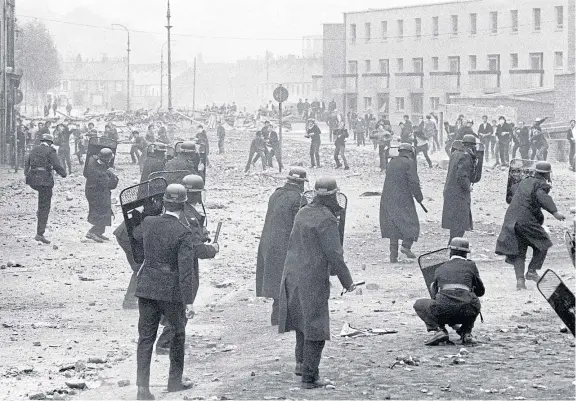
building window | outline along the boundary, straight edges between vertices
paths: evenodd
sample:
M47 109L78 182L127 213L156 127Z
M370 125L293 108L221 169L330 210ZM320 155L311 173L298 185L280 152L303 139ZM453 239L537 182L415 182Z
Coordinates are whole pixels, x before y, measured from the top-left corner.
M540 31L541 27L541 9L539 8L534 8L533 11L533 19L534 31Z
M449 71L452 72L459 72L460 70L460 57L458 56L450 56L452 57L448 57L449 65Z
M494 11L496 12L490 12L490 30L492 34L496 34L498 31L498 12Z
M477 14L475 13L471 13L470 16L470 34L472 35L476 35L477 33Z
M372 108L372 97L364 97L364 109L368 110Z
M386 40L387 38L388 30L387 21L381 21L381 36L383 40Z
M389 59L380 59L379 62L380 69L380 73L385 74L389 74Z
M423 71L423 59L421 58L413 58L413 66L414 72L418 73L422 73Z
M488 55L488 70L491 71L500 71L500 56L498 55Z
M69 81L62 81L62 82L61 86L63 91L68 91L69 89Z
M518 55L517 53L514 53L510 54L510 67L511 69L515 69L518 68Z
M563 52L555 52L555 62L554 64L555 68L559 69L563 68Z
M439 68L439 58L437 57L432 57L432 70L437 71Z
M378 111L381 113L389 114L389 101L388 94L380 93L382 94L378 94Z
M370 73L371 71L371 60L365 60L365 71L366 73Z
M557 29L563 29L564 18L563 11L563 6L557 6L555 7L556 21L556 25Z
M440 98L438 97L431 97L430 100L430 105L432 110L438 110L440 102Z
M352 43L356 42L357 35L356 28L356 24L351 24L350 27L350 33L351 41Z
M358 71L358 62L356 61L348 61L348 73L353 75L357 75Z
M365 38L366 42L370 41L371 39L371 24L369 23L365 23Z
M396 97L396 111L399 112L403 112L405 108L404 99L403 97Z
M469 58L470 70L476 70L477 68L477 56L475 55L470 55Z
M423 95L421 94L411 94L411 99L412 113L417 114L422 114L424 109L423 104Z
M403 20L397 20L398 36L399 39L403 38L404 34L404 27Z
M432 33L433 37L438 37L439 35L439 18L437 17L433 17L432 20Z
M422 37L421 36L421 32L422 27L421 22L421 18L415 18L415 36L418 38Z
M403 72L404 66L403 58L398 58L397 61L397 68L398 72Z
M452 33L453 35L457 35L458 33L458 15L451 15L451 19Z
M510 11L511 23L511 32L518 32L518 10L512 10Z
M530 53L529 58L530 56L530 66L532 70L542 70L543 68L543 53Z

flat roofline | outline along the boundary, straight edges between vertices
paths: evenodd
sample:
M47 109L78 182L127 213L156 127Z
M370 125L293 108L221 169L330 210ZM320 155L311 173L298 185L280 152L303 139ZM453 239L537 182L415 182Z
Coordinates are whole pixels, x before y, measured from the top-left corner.
M442 1L434 3L423 3L411 5L393 7L385 8L372 8L365 10L358 11L344 12L344 16L351 14L359 14L366 13L387 11L404 9L413 8L417 8L431 6L445 5L450 4L466 3L481 2L485 0L449 0L447 1Z

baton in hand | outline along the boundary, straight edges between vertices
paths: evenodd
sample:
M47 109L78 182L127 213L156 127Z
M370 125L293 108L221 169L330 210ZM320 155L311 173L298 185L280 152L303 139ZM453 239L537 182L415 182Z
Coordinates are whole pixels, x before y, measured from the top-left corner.
M356 289L357 287L365 284L365 281L360 281L362 282L355 283L353 284ZM349 291L346 290L348 289L343 289L341 293L341 297L342 296Z
M216 232L213 241L213 243L217 243L219 236L222 225L222 222L219 222L217 226Z
M427 212L428 214L428 211L426 207L420 202L421 203L419 203L422 208L426 214Z

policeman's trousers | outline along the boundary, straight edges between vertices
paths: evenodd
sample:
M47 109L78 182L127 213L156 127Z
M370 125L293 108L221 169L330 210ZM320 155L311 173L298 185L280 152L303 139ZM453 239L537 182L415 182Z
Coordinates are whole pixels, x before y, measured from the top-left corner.
M148 388L150 380L150 367L153 350L153 346L156 339L158 328L162 315L164 315L170 324L174 331L170 351L170 365L169 372L168 387L176 387L180 385L182 381L184 362L185 328L186 321L185 312L185 305L181 302L172 302L160 301L144 298L139 298L139 314L140 314L138 326L139 336L137 351L137 377L136 386Z
M526 256L528 247L531 247L533 251L531 260L528 266L528 271L534 271L542 269L547 254L547 250L541 250L533 246L529 240L517 229L515 231L518 242L518 255L514 256L513 262L516 278L524 278Z
M51 207L51 202L53 191L53 187L41 186L33 186L32 188L38 192L38 199L37 222L37 235L44 235L50 211Z
M296 331L296 343L295 352L296 362L302 364L302 382L307 383L313 383L319 379L319 366L321 359L323 349L325 345L325 341L315 341L305 340L304 332Z

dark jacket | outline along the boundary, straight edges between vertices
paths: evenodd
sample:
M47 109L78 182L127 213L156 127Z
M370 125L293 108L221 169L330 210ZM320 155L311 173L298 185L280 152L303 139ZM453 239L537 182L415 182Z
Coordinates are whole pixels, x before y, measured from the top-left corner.
M111 196L111 190L116 188L119 180L115 174L104 164L99 163L97 156L91 156L87 162L88 164L84 172L84 177L86 178L85 193L89 206L88 223L95 225L99 225L110 226L112 219Z
M318 126L315 124L313 127L307 130L307 134L310 136L312 144L313 143L320 143L321 141L321 132Z
M217 130L217 137L219 141L223 141L225 137L226 131L225 133L225 129L222 125L218 125Z
M499 141L504 142L509 142L511 137L512 129L510 125L511 124L505 123L501 125L499 123L496 128L496 134L495 134Z
M514 135L514 142L519 146L528 148L530 145L530 132L528 127L525 126L521 128L516 129Z
M254 138L253 139L251 143L251 151L253 152L257 152L264 151L266 148L266 143L263 137L259 136L258 136Z
M183 154L179 154L175 158L170 160L166 163L164 167L164 171L170 171L185 170L191 172L188 174L198 174L198 168L200 161L200 157L198 153L187 153Z
M141 182L147 181L150 174L159 171L163 171L165 167L166 161L164 157L150 156L146 156L143 165L141 177L140 183Z
M197 138L198 144L201 144L205 145L206 153L207 154L209 154L209 140L207 134L205 130L203 130L199 133L197 133L196 138Z
M484 123L481 123L478 127L478 135L482 138L493 134L493 128L491 124L490 123L486 123L486 125L484 128Z
M336 137L335 141L335 145L340 147L345 146L345 142L346 140L349 136L348 130L344 128L340 129L338 129L334 130L334 134Z
M528 177L522 180L514 191L510 204L506 212L501 232L497 240L496 247L496 254L513 256L518 255L518 240L517 233L519 233L531 243L536 248L543 251L549 249L552 245L550 238L543 228L544 216L541 210L542 208L552 214L557 212L557 208L553 200L549 194L551 187L544 178Z
M145 218L140 226L136 227L133 233L136 240L143 240L145 260L138 274L137 285L135 296L142 298L178 303L190 304L194 302L199 286L199 273L195 266L195 252L192 232L174 216L165 214L159 216L150 216Z
M269 199L267 212L258 249L256 273L256 296L278 299L280 292L280 285L290 236L296 215L299 210L302 191L298 186L289 183L275 190Z
M447 176L443 193L444 199L442 217L442 228L447 229L453 229L469 231L473 229L473 225L471 209L471 188L473 173L473 158L468 150L455 150L451 153Z
M381 234L383 238L407 239L418 239L420 226L414 200L421 203L423 199L415 161L405 156L399 156L391 159L388 164L380 204L380 224Z
M303 332L306 340L317 341L330 340L329 314L328 302L330 295L330 275L337 275L343 288L349 288L353 282L343 257L343 250L341 245L337 219L328 208L316 202L312 202L297 213L289 241L280 290L279 307L279 333L295 330Z
M56 151L53 147L41 144L32 149L26 159L24 171L26 179L26 183L33 188L36 187L54 187L53 170L54 170L62 177L66 177L66 171L61 164Z

